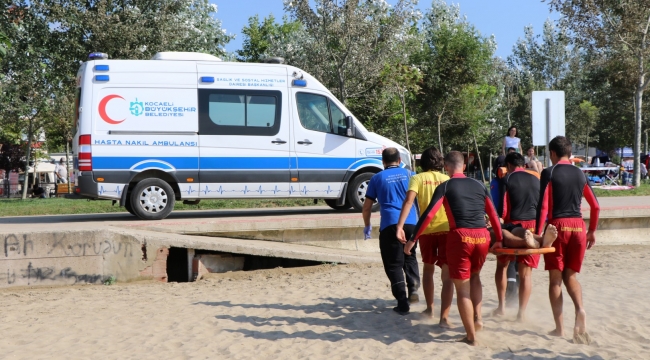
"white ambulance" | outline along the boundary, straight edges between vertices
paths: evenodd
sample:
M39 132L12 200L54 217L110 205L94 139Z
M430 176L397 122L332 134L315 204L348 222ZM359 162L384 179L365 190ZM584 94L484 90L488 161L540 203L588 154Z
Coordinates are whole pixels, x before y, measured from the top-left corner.
M361 210L369 178L382 169L381 154L383 147L397 147L401 154L402 166L410 168L410 155L406 149L393 141L368 131L319 81L297 68L283 64L276 57L267 63L244 63L224 62L214 56L199 53L161 52L149 60L109 60L105 54L95 53L80 68L77 75L76 125L73 151L76 192L86 198L116 200L130 212L142 219L163 219L171 212L176 200L194 204L203 199L244 198L302 198L323 199L332 208Z

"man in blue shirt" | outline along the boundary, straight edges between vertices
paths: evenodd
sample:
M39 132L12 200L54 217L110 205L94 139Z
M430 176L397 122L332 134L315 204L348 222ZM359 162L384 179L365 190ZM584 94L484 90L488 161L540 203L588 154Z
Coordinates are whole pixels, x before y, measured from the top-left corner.
M364 235L369 239L371 228L370 222L372 205L376 200L380 205L380 213L381 217L379 241L381 255L385 271L391 283L392 293L398 302L398 306L392 309L402 315L407 315L410 309L409 302L415 302L419 300L417 293L420 283L418 264L415 251L411 251L411 255L404 254L404 245L397 239L396 226L399 221L402 205L405 199L411 174L409 170L400 167L401 160L399 152L396 148L385 148L382 153L382 161L385 170L380 172L372 177L368 186L362 214L365 226ZM412 206L403 228L407 239L411 237L417 221L416 208ZM408 297L406 289L408 287Z

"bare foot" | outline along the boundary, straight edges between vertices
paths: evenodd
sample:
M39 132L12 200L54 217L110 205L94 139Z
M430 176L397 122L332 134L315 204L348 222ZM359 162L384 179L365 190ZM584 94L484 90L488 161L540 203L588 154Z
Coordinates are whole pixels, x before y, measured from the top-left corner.
M445 329L452 328L452 324L447 320L449 319L440 319L439 326L442 328L447 328Z
M501 317L505 315L504 309L502 307L498 307L498 308L492 311L491 315L494 317Z
M476 333L482 330L483 330L483 323L481 319L476 319L474 323Z
M525 232L524 239L528 248L535 249L539 248L540 246L540 244L534 239L534 235L533 234L530 230L526 230Z
M550 248L555 240L557 238L558 234L557 228L553 225L549 224L547 227L545 232L543 236L542 245L543 248Z
M583 309L576 312L576 319L575 323L573 341L577 344L587 344L587 345L591 343L591 339L589 335L586 330L586 313L584 309Z
M556 329L554 330L549 332L548 335L558 337L562 337L564 336L563 331Z
M468 337L465 337L456 341L459 342L464 343L470 346L477 346L478 344L476 340L469 340Z
M518 322L522 323L526 321L525 313L521 311L519 311L517 315L517 322Z
M585 333L574 333L573 340L574 344L579 344L590 345L592 341L592 340L588 332L583 332Z
M430 318L434 317L433 316L433 310L432 308L428 308L426 309L419 314L423 317Z

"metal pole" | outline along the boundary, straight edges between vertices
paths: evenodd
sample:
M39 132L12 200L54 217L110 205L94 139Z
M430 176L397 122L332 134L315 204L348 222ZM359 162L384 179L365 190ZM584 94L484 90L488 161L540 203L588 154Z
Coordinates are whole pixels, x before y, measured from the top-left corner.
M546 147L546 152L547 166L551 166L552 164L550 158L550 153L548 144L550 143L551 139L551 133L550 129L551 119L550 113L551 109L551 101L550 99L546 99L546 135L547 139L545 149Z

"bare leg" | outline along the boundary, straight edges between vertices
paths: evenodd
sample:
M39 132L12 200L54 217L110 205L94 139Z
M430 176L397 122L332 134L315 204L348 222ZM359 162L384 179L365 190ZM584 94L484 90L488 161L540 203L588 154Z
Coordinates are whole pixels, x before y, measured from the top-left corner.
M435 265L431 264L424 263L423 268L422 284L427 308L423 311L423 315L430 317L433 317L434 287L434 280L433 278L435 269Z
M573 302L575 307L576 318L574 330L574 341L578 343L590 343L590 338L586 329L586 313L583 306L581 286L577 279L576 272L570 269L565 269L563 273L563 280L566 287L567 291Z
M441 269L442 290L441 295L441 302L440 323L441 327L449 327L451 326L448 319L454 292L454 286L452 281L449 275L448 265L444 264Z
M457 297L457 303L462 322L467 334L465 340L471 345L475 344L474 311L471 299L470 298L470 280L468 279L463 280L459 279L452 279L455 286Z
M528 301L529 301L532 289L532 268L524 264L520 263L518 265L519 279L520 283L519 288L519 309L517 317L517 321L525 321L525 313Z
M474 326L476 331L480 331L483 327L482 316L481 307L482 309L482 286L480 278L480 273L476 272L471 274L470 281L470 295L473 308L474 316Z
M506 230L502 230L503 238L503 246L510 248L527 248L526 240L524 238L525 233L525 229L521 228L516 228L511 232Z
M563 278L562 273L558 270L549 270L549 297L556 326L555 330L551 331L548 335L557 336L564 336L563 325L563 315L562 317L563 305L562 286Z
M497 290L498 300L499 304L497 309L495 309L492 313L493 316L503 316L505 313L505 302L507 283L507 276L506 271L508 267L509 261L504 263L497 260L497 266L495 274L495 281Z

